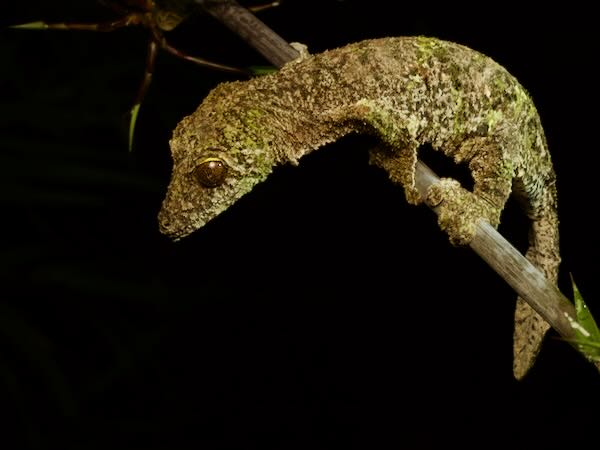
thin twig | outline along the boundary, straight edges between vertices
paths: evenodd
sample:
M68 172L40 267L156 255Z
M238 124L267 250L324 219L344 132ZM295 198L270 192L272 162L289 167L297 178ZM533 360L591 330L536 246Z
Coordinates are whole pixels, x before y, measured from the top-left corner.
M577 338L571 323L575 322L576 313L573 304L552 284L547 281L542 273L534 266L488 223L484 221L480 221L470 247L474 251L495 271L535 310L564 338L571 341ZM203 9L239 35L273 64L279 67L299 56L298 52L251 13L234 0L195 0ZM417 188L424 199L429 186L440 180L436 174L419 160L417 164L416 180ZM600 369L600 363L596 363L597 368Z

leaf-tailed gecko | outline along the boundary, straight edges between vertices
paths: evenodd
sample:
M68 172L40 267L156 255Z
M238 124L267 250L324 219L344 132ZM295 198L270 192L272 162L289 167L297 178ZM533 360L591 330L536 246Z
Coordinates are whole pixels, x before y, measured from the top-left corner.
M452 179L443 179L429 189L427 201L439 205L438 223L454 245L466 245L473 238L476 221L484 219L494 226L499 225L500 215L511 192L520 200L531 220L530 245L526 255L552 282L556 282L559 262L555 175L539 116L529 94L508 71L488 57L461 45L432 38L402 37L362 41L289 63L276 73L240 82L223 83L212 90L195 112L178 123L170 142L174 164L171 181L159 215L160 231L177 240L197 230L266 178L277 164L297 164L302 156L351 132L369 133L379 137L379 145L370 151L370 163L387 171L391 180L403 186L408 203L417 204L422 201L415 187L415 167L419 146L428 144L459 162L468 164L475 185L471 192ZM518 298L515 317L513 374L520 379L533 363L549 325L522 300Z

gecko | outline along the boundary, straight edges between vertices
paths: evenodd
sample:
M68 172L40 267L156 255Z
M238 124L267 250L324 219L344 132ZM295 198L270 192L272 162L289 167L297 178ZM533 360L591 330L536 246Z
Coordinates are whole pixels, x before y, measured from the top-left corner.
M176 241L187 236L227 209L260 182L264 181L276 166L286 164L297 165L303 156L350 133L364 133L376 136L378 144L369 151L369 163L387 172L391 181L401 186L409 203L416 205L424 201L438 206L438 223L453 245L468 245L474 235L477 222L484 219L497 228L504 205L511 194L515 196L530 219L529 244L526 256L551 282L556 283L560 261L558 227L556 177L539 115L528 92L506 69L485 55L459 44L428 37L389 37L362 41L289 62L278 72L248 80L222 83L211 91L196 110L176 126L170 144L173 162L172 176L159 215L159 231ZM513 343L513 374L518 379L522 378L533 364L549 325L519 297L516 304ZM429 188L424 200L415 187L415 170L419 148L425 144L468 167L474 182L472 190L465 189L455 179L443 178Z

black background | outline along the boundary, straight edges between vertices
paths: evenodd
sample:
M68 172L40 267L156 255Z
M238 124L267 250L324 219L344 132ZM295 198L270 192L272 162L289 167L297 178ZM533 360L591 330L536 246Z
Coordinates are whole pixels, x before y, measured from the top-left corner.
M168 142L171 130L218 82L235 78L160 54L150 92L141 109L133 154L127 151L125 118L144 70L146 31L136 28L111 33L0 31L0 199L1 203L0 282L0 411L3 415L1 448L339 448L351 446L403 448L571 445L597 439L598 374L565 343L549 338L535 367L522 383L513 380L511 370L513 292L469 250L451 248L428 209L406 205L401 190L366 162L371 138L351 136L305 158L299 168L283 167L224 214L187 239L174 245L158 233L156 216L169 179L170 165ZM596 15L572 3L527 12L519 5L481 1L478 6L380 1L290 1L259 16L287 40L305 42L313 53L365 38L421 34L460 42L491 56L521 80L538 105L558 174L563 262L560 286L570 296L568 273L572 272L593 312L600 317L596 279L598 239L595 210L598 93ZM198 13L168 35L171 44L198 56L240 66L267 63L211 18ZM2 4L1 26L41 19L52 21L111 19L112 13L91 1L34 1ZM510 204L500 231L523 250L527 223ZM423 157L446 175L456 171L427 151Z

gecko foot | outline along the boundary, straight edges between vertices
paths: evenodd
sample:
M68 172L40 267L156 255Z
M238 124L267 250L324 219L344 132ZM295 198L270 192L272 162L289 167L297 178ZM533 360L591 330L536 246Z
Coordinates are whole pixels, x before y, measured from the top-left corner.
M491 225L497 226L499 219L499 214L492 205L483 199L463 188L458 181L450 178L442 178L439 182L431 186L427 191L426 201L430 206L435 207L438 214L438 223L441 229L448 234L451 244L459 246L468 245L475 235L477 222L481 219L489 221Z

